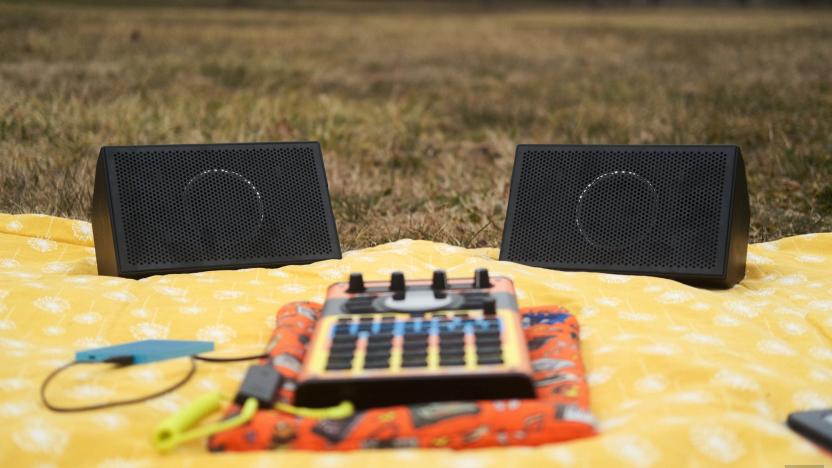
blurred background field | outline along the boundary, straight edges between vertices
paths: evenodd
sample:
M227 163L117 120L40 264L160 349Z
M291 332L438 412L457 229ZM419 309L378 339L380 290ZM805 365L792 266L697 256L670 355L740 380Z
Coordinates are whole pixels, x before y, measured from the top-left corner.
M406 237L431 239L466 246L498 246L516 143L732 143L741 145L746 159L752 207L752 241L832 229L832 10L716 7L694 8L507 6L499 2L443 3L321 3L298 2L162 2L141 6L131 3L0 3L0 212L38 212L88 219L96 156L101 145L286 140L321 140L342 246L349 249Z

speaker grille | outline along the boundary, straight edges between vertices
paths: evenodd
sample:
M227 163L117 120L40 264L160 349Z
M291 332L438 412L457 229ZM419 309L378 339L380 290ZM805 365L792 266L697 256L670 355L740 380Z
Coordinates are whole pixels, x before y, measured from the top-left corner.
M264 262L308 258L332 258L340 256L328 201L321 157L316 144L291 144L221 145L113 148L111 158L117 183L111 183L114 195L114 210L122 224L119 235L127 266L135 268L170 266L182 267Z
M725 229L730 203L730 192L724 189L729 182L732 153L723 147L682 147L520 146L518 150L510 204L501 258L528 264L573 269L594 269L638 272L651 271L722 274L724 261Z

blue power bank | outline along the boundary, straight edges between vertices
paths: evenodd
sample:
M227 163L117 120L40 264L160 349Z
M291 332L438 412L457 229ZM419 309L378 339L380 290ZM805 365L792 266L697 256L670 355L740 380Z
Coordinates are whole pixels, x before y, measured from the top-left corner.
M76 352L75 359L79 362L103 362L109 359L128 356L133 358L133 364L141 364L160 361L209 352L214 350L214 342L202 341L164 340L144 340L112 346L81 351Z

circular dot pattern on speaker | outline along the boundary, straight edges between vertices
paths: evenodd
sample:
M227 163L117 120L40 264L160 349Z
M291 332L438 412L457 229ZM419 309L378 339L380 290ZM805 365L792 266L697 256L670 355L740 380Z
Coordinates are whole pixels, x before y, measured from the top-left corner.
M248 242L256 237L264 219L262 195L253 183L238 173L224 169L208 169L197 174L188 181L184 190L184 201L185 215L190 225L194 226L202 237L220 245L230 245ZM234 204L228 203L229 198L235 200Z
M118 216L123 226L119 241L123 243L127 265L143 268L236 266L243 263L272 264L294 263L308 259L332 258L338 250L337 238L331 218L321 157L316 145L305 143L214 145L128 148L112 155L118 185L114 190L114 217Z
M600 175L586 186L579 196L576 205L576 223L585 240L596 247L613 250L620 250L643 241L653 229L656 223L658 204L658 199L655 188L649 181L635 173L626 171L614 171Z
M506 224L503 258L522 263L568 269L590 269L604 271L681 271L718 274L725 258L719 252L720 243L725 241L720 228L726 224L730 195L724 188L728 181L730 157L727 150L678 147L588 147L525 146L519 150L515 169L516 181L512 187L513 207ZM637 201L631 205L624 200L632 197Z

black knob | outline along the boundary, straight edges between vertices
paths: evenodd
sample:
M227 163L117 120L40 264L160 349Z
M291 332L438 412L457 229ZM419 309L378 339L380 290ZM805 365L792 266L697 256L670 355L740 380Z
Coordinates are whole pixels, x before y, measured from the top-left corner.
M396 292L405 292L405 278L403 272L393 272L391 275L390 286L390 290Z
M349 277L349 286L346 293L361 293L366 291L366 286L365 288L363 277L361 273L351 273Z
M443 270L437 270L433 272L431 288L434 290L443 290L448 288L448 284L446 272Z
M483 268L478 268L480 269L475 270L474 279L474 288L489 288L493 285L490 282L489 273L487 269Z
M496 315L496 300L492 297L488 297L483 300L483 311L485 316L492 316Z

